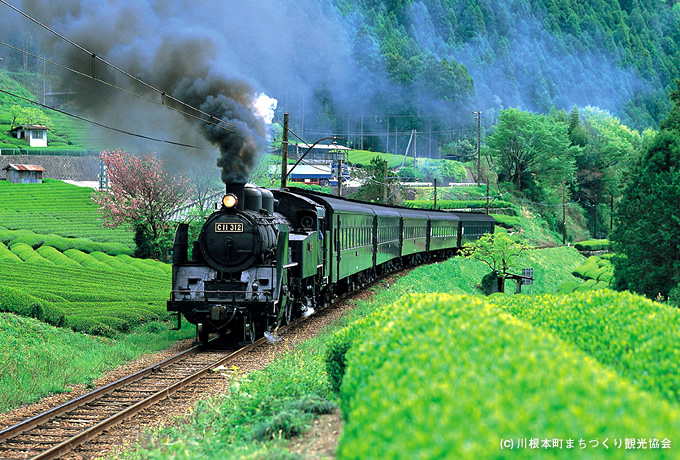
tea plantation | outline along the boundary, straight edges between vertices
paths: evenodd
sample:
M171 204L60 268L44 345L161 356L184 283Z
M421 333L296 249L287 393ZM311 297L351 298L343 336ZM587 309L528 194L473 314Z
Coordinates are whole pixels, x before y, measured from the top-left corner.
M0 181L0 298L0 310L36 318L56 326L67 326L74 330L98 335L111 336L127 331L143 322L166 318L165 305L170 284L171 268L169 264L151 260L141 260L130 257L133 252L132 234L123 229L102 228L96 207L90 199L93 190L48 179L44 184L16 184Z
M680 337L680 316L676 310L630 294L603 290L568 296L521 296L493 295L490 299L446 294L412 295L383 308L336 334L329 345L329 373L338 388L346 426L339 445L338 458L375 458L378 451L383 458L407 458L404 453L417 453L419 458L497 458L533 456L559 458L629 458L631 438L635 447L642 438L649 458L677 458L675 444L680 428Z
M103 228L97 207L90 198L94 190L87 187L81 187L46 178L42 184L15 184L5 181L0 181L0 225L12 230L26 229L42 235L53 234L68 237L85 237L97 242L117 242L133 248L133 233L121 228Z

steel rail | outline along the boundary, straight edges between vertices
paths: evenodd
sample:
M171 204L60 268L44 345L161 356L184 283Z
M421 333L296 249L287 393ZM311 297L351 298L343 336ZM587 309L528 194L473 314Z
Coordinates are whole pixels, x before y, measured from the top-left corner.
M76 447L96 437L102 432L120 423L141 411L166 398L177 391L199 379L216 367L224 364L240 356L265 343L267 339L263 337L249 345L236 351L225 357L205 367L191 375L165 389L161 390L89 428L79 433L57 445L33 457L34 460L43 459L52 459L59 458Z
M69 411L81 406L115 390L138 380L159 369L167 366L199 351L201 346L195 346L163 361L115 381L56 407L0 431L0 444L7 440L12 438L49 420Z

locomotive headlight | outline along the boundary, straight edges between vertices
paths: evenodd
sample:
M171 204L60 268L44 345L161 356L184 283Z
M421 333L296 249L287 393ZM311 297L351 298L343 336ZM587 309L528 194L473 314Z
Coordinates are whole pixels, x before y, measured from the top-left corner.
M236 206L238 202L236 195L232 194L228 194L223 197L222 202L224 207L227 208L232 208Z

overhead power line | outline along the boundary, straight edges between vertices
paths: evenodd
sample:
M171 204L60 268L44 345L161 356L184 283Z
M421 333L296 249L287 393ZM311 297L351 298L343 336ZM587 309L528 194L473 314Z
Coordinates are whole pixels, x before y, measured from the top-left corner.
M19 48L0 40L0 45L5 46L9 48L60 68L110 87L140 98L152 103L166 107L183 115L203 122L209 124L220 127L224 129L228 129L227 127L213 121L205 119L193 114L183 111L178 108L166 105L163 101L156 100L130 90L90 75L35 54Z
M152 137L112 127L59 109L49 106L2 89L0 89L0 92L25 101L42 107L46 109L55 111L76 119L110 130L120 133L148 140L152 141L165 143L173 145L197 149L205 149L205 148L183 143L166 140Z
M159 89L108 61L51 28L45 24L4 0L0 0L0 2L26 18L60 38L88 55L95 61L99 61L122 74L155 92L159 94L162 98L166 98L187 108L208 117L208 120L200 119L202 121L213 124L223 123L225 128L237 129L236 125L226 120L221 119L190 105ZM104 82L97 78L93 70L93 75L87 77L95 80ZM215 123L212 120L219 122ZM133 94L137 94L128 91ZM109 84L111 86L116 86Z

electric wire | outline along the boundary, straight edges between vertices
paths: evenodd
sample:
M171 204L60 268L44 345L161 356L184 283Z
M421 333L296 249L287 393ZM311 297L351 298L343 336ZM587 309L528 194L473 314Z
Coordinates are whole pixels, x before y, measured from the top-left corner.
M143 99L149 102L166 107L183 115L209 124L227 129L227 128L220 124L197 116L188 112L183 111L178 108L167 105L164 102L156 100L122 87L98 78L61 64L19 48L0 40L0 45L4 46L54 66L92 80L104 85Z
M159 142L184 147L203 150L213 150L188 144L162 139L152 137L112 127L81 116L70 113L24 97L0 88L0 92L25 101L42 107L46 109L55 111L87 123L120 133L156 142Z
M220 123L224 123L224 128L238 129L235 124L217 117L190 105L159 89L108 61L51 28L45 24L4 0L0 0L0 2L16 12L70 44L88 55L94 60L99 61L140 84L168 99L196 112L206 116L211 120L215 120ZM98 80L94 74L90 77L95 80Z

